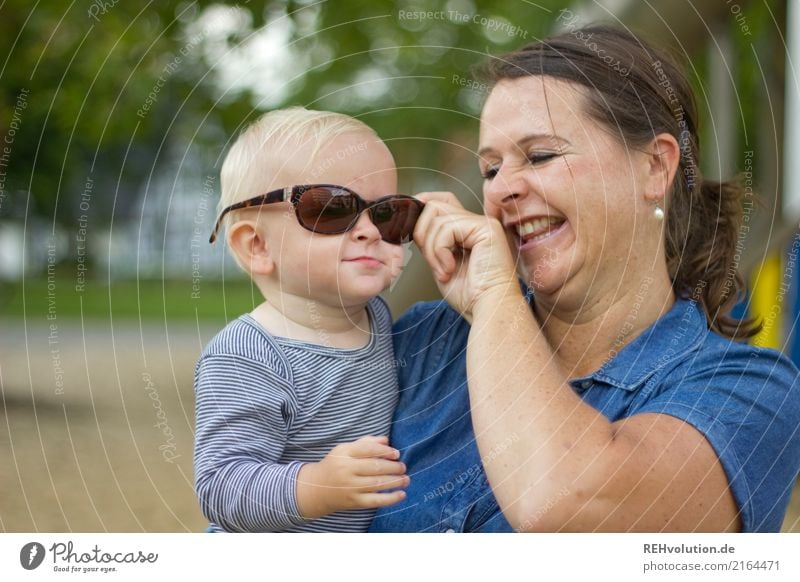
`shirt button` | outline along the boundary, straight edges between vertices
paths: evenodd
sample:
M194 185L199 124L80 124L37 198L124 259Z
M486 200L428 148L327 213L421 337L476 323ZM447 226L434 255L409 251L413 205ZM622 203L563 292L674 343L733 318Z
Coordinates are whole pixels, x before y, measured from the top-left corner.
M447 533L455 533L455 530L453 528L449 528L444 532Z
M585 380L580 383L580 387L584 389L587 389L591 387L592 385L592 381L590 380Z

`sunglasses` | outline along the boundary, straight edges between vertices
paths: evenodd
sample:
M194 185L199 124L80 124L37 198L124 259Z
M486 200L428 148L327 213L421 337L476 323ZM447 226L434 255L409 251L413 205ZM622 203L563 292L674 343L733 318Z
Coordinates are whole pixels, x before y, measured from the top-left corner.
M400 195L391 195L369 202L350 189L338 185L319 184L288 187L270 192L226 207L220 214L209 241L211 244L215 241L224 216L231 211L287 201L291 202L294 207L299 225L317 234L340 234L353 229L363 211L368 211L372 222L378 230L383 240L391 244L401 244L411 240L416 223L424 207L422 202L410 196Z

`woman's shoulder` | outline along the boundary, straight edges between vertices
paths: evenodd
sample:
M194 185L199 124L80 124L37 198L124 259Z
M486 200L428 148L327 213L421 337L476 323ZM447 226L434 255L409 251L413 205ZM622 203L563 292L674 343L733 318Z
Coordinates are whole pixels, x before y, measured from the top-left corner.
M637 384L650 379L650 385L663 381L664 385L679 390L699 388L709 381L745 389L759 383L781 384L788 389L798 383L798 369L788 357L775 349L733 340L710 328L706 315L695 301L680 297L668 312L622 350L606 366L621 383Z
M681 358L677 364L660 377L659 388L647 397L681 401L701 410L709 404L719 417L734 420L746 417L753 418L753 411L757 409L766 413L765 422L771 422L771 418L779 416L792 422L800 421L800 372L790 358L775 349L734 341L709 330L698 344Z
M717 333L710 329L697 349L695 360L692 364L696 368L731 371L739 370L743 373L747 372L766 375L778 379L785 379L791 384L796 384L800 375L800 371L790 358L778 350L756 344L750 344L738 341L734 341Z
M744 531L775 531L779 529L788 496L800 465L800 444L795 437L800 418L800 373L794 363L785 355L775 349L733 341L709 329L701 335L700 340L662 373L654 373L652 386L646 385L627 415L643 413L658 413L673 416L696 428L709 442L716 452L729 480L732 490L741 510Z

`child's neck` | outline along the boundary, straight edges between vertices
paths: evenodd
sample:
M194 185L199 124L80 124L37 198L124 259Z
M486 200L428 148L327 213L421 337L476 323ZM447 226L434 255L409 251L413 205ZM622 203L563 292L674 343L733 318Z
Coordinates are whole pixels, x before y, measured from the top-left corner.
M361 348L367 345L370 339L370 323L365 304L349 307L329 305L303 297L282 293L274 301L267 300L251 312L252 317L273 335L328 347L347 349Z

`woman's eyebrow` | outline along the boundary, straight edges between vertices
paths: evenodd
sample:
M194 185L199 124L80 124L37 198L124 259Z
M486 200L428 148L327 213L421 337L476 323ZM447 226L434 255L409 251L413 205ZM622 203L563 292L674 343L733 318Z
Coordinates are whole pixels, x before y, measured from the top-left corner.
M548 133L534 133L532 134L528 134L517 140L515 144L518 148L522 149L523 146L534 141L545 140L558 142L561 144L572 145L567 139ZM478 157L483 157L486 153L494 152L494 148L491 146L486 146L479 149L477 153Z

